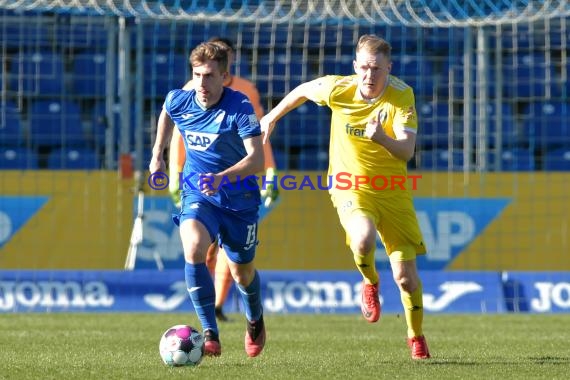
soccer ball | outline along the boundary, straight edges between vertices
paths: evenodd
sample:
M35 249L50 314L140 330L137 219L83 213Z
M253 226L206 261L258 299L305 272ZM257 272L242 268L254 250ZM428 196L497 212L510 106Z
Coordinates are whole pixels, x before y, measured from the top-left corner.
M160 355L164 363L169 366L196 366L201 362L204 351L204 340L202 334L192 327L188 325L175 325L165 331L161 338L159 345L159 349Z

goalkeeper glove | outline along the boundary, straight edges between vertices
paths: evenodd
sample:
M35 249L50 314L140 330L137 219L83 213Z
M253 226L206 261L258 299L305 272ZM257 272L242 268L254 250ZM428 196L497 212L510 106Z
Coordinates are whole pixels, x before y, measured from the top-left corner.
M277 173L276 169L272 168L268 168L266 171L266 184L265 188L261 190L261 195L264 200L265 207L270 207L271 204L276 202L279 196L279 193L277 183Z
M170 178L169 187L169 193L172 200L174 204L177 208L181 208L181 192L180 187L179 180L178 176L173 176L173 178Z

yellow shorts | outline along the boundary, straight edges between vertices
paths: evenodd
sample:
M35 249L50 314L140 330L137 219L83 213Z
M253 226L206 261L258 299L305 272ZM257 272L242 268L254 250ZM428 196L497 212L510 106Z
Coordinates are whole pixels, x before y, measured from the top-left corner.
M405 261L415 259L416 255L426 254L426 249L411 197L403 192L402 197L394 198L375 198L360 191L343 190L333 193L331 198L339 216L341 223L346 232L346 225L351 218L356 215L365 216L372 219L389 256L394 252L398 252L398 257L390 258L399 261ZM347 234L347 243L349 243L349 238Z

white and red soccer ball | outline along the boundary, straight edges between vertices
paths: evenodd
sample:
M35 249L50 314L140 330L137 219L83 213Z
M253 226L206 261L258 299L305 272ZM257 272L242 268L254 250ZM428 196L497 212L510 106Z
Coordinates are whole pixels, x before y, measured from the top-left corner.
M175 325L165 331L161 338L159 346L160 355L164 363L169 366L196 366L201 362L204 352L204 340L202 334L192 327L188 325Z

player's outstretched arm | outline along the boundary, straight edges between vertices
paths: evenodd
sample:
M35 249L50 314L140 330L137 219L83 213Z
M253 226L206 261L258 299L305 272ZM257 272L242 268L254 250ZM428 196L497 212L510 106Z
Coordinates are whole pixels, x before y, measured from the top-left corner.
M310 98L306 95L313 92L315 80L314 81L306 82L298 86L288 94L266 115L260 120L260 124L263 137L263 143L267 143L272 132L278 120L279 120L289 112L306 102Z
M163 155L166 147L171 138L174 124L170 117L164 109L162 109L157 125L157 136L152 151L152 158L149 165L149 170L151 174L159 171L164 172L166 171L166 167Z

